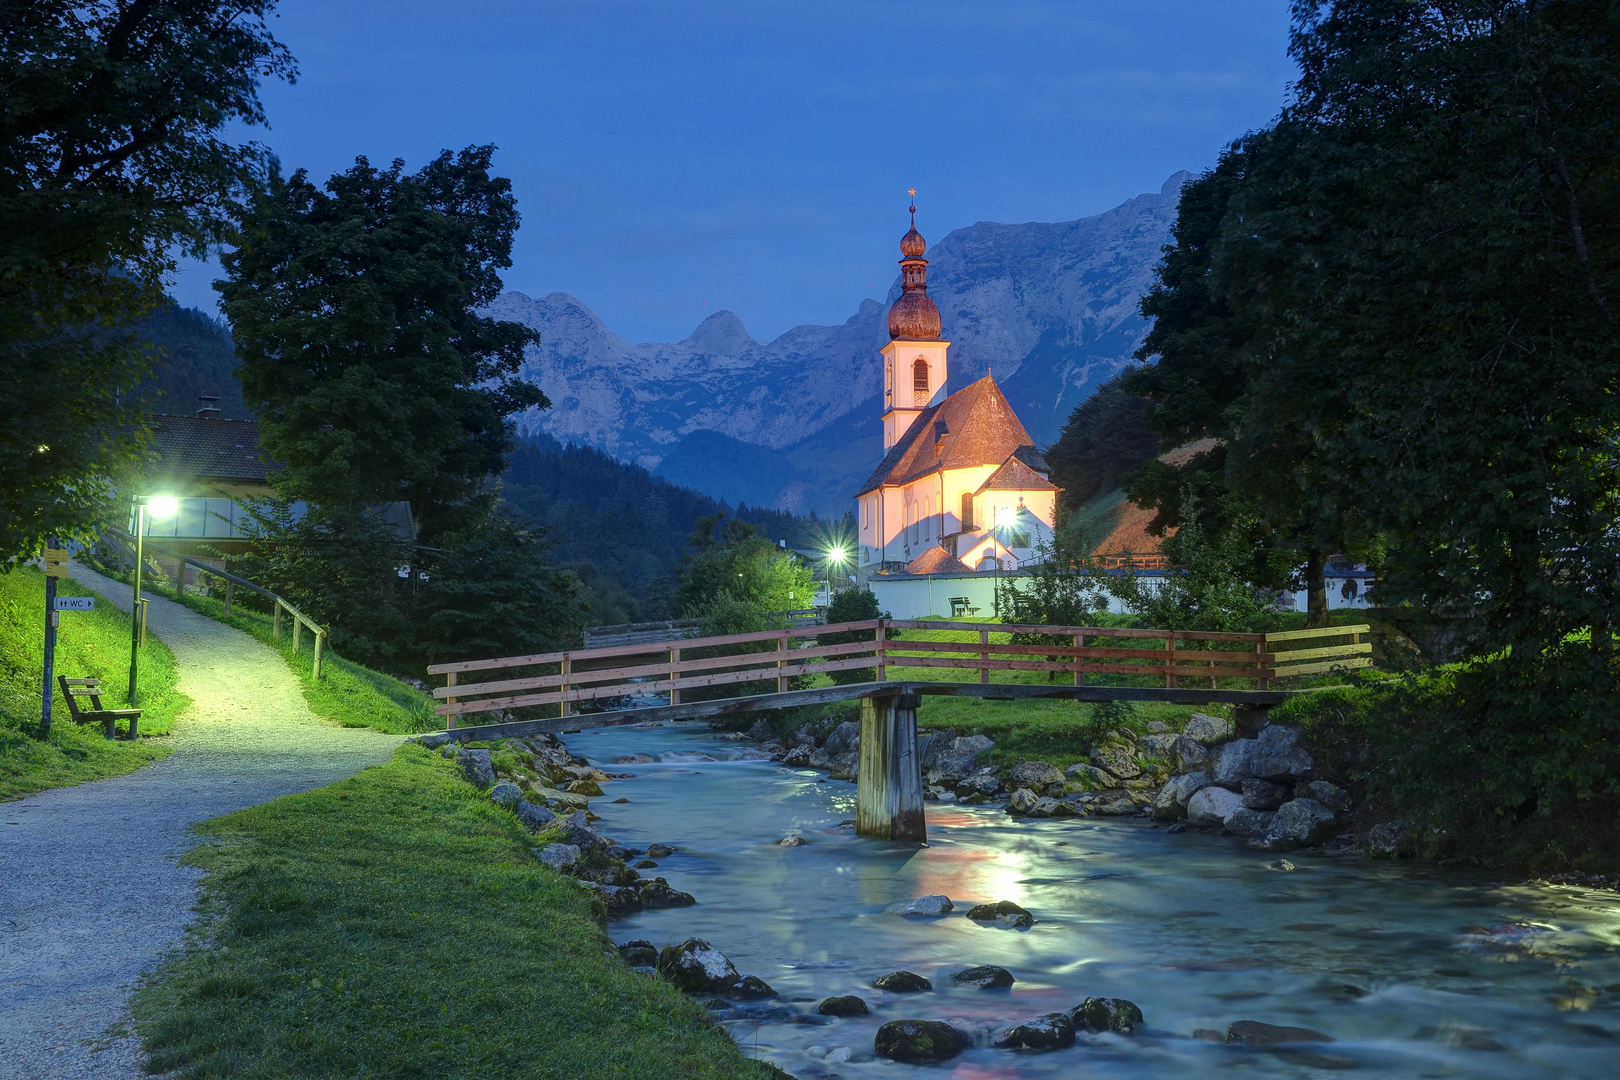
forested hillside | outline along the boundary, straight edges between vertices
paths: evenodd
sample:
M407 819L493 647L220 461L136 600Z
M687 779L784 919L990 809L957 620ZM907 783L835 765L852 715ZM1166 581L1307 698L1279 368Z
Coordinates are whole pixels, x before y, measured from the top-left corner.
M195 412L198 396L217 396L224 419L245 419L250 416L242 401L240 382L234 377L237 359L229 330L222 322L195 308L182 308L170 301L153 312L140 324L139 335L161 352L154 359L152 377L142 386L153 412L176 414Z

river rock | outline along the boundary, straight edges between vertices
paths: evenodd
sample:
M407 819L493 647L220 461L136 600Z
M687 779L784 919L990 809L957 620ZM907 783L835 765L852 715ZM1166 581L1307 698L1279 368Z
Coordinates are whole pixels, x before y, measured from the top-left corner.
M557 814L545 807L521 798L514 808L520 823L532 831L538 831L556 820Z
M575 881L577 886L596 895L604 902L609 918L629 915L642 910L638 891L634 888L626 886L605 885L592 881Z
M523 792L517 785L509 781L500 781L491 788L488 797L492 802L504 807L514 807L523 797Z
M858 721L846 721L839 724L828 736L823 746L830 759L855 751L858 747L860 732L860 725Z
M952 981L961 985L983 990L988 989L999 989L1012 986L1015 981L1014 977L1007 969L994 965L981 965L965 969L952 975Z
M1289 1043L1308 1042L1335 1042L1331 1036L1310 1029L1275 1025L1254 1021L1237 1021L1229 1026L1225 1040L1226 1045L1270 1046Z
M637 939L617 945L617 950L621 958L628 964L639 967L652 967L657 963L658 949L649 941L645 939Z
M914 899L897 910L897 914L909 916L939 916L947 913L954 909L954 905L949 898L941 894L935 894Z
M1242 808L1241 797L1229 790L1211 785L1199 790L1189 800L1186 811L1188 824L1195 827L1206 827L1224 824L1227 818L1235 811Z
M1027 815L1037 800L1038 796L1028 788L1019 788L1013 792L1007 807L1007 812L1018 815Z
M1012 920L1007 925L1026 927L1033 925L1035 920L1031 913L1010 900L975 905L967 913L967 918L972 921L984 923L1001 923L1005 920Z
M655 756L644 753L633 754L620 756L613 759L613 763L618 764L639 764L656 763L658 760Z
M1105 771L1120 780L1128 780L1140 776L1142 771L1127 751L1112 747L1094 747L1090 754L1091 761Z
M828 766L830 779L836 780L853 781L857 780L859 764L858 754L854 752L830 756Z
M813 725L807 723L801 725L793 731L789 737L790 747L814 747L816 743L816 737Z
M1365 852L1369 858L1396 858L1404 854L1404 842L1410 829L1409 823L1401 821L1392 821L1373 826L1366 837Z
M820 1015L843 1017L865 1015L870 1011L868 1005L862 998L852 995L827 997L818 1004L816 1012Z
M1315 845L1332 836L1334 831L1334 813L1325 806L1311 798L1297 798L1283 804L1278 810L1265 835L1268 841L1284 841L1303 846Z
M993 1047L1005 1049L1047 1050L1064 1048L1074 1045L1076 1036L1074 1024L1066 1014L1059 1012L1027 1019L1003 1031L992 1040Z
M813 768L823 769L828 767L831 761L831 756L823 749L818 748L811 753L808 761L808 765Z
M874 1053L879 1057L906 1063L924 1063L944 1061L955 1057L970 1045L970 1039L964 1033L941 1021L907 1019L888 1022L880 1027L874 1040Z
M1213 748L1206 761L1206 770L1214 783L1233 790L1239 789L1243 780L1254 775L1252 768L1252 762L1258 751L1258 741L1251 739L1237 739L1222 744Z
M872 984L874 988L892 992L912 992L929 991L933 989L932 984L928 979L904 970L887 973L875 979Z
M1204 770L1210 752L1203 743L1185 735L1176 737L1170 748L1170 757L1177 772L1189 772Z
M1279 783L1299 783L1308 779L1314 764L1312 757L1306 750L1296 745L1299 729L1283 725L1272 724L1262 730L1256 740L1256 749L1248 764L1249 775Z
M1256 810L1243 805L1227 816L1224 822L1224 830L1230 834L1245 837L1256 835L1263 835L1268 831L1275 816L1274 811Z
M1175 743L1181 736L1173 734L1150 734L1137 739L1136 745L1139 753L1145 757L1168 760L1172 756Z
M979 797L981 801L994 795L1001 789L1001 782L990 769L966 777L955 786L955 793L958 799L967 799L973 797Z
M799 744L787 751L782 760L782 764L788 767L799 768L808 767L813 751L812 747Z
M924 751L920 765L932 782L937 783L948 780L957 780L972 775L978 767L979 759L996 744L984 735L974 735L946 740L938 736L932 737Z
M1070 1017L1075 1027L1095 1032L1112 1032L1120 1034L1132 1034L1139 1028L1146 1025L1140 1008L1127 999L1104 997L1088 997L1079 1005L1070 1010Z
M491 758L491 751L486 748L462 749L456 760L465 778L477 787L485 788L495 783L495 774Z
M640 898L644 907L652 909L677 907L693 905L696 901L692 894L673 888L661 876L641 883L639 889Z
M802 836L797 833L791 833L778 841L778 846L791 847L802 846L805 842Z
M1152 801L1152 796L1145 792L1133 791L1111 801L1101 803L1095 806L1094 813L1101 816L1127 816L1137 814Z
M1174 820L1185 817L1188 802L1200 789L1210 786L1210 779L1207 773L1195 772L1174 777L1163 786L1150 804L1152 816L1158 820Z
M1120 780L1112 774L1094 765L1087 763L1078 763L1069 767L1066 775L1072 779L1086 783L1093 789L1112 789L1120 786Z
M762 1000L777 996L773 988L756 976L748 975L740 978L722 992L728 997L737 1000Z
M1054 798L1042 796L1036 799L1027 811L1026 816L1033 818L1062 818L1076 816L1077 812L1072 804Z
M1020 763L1009 769L1005 779L1005 786L1013 791L1024 787L1038 794L1055 784L1060 786L1064 781L1064 775L1057 767L1043 761L1028 761Z
M589 826L585 810L578 810L563 821L559 829L561 840L566 843L577 845L583 849L605 848L610 844L607 839Z
M541 850L538 858L541 863L553 869L561 871L577 862L582 857L582 849L576 845L565 843L551 843Z
M1241 790L1243 806L1252 810L1276 810L1289 796L1288 789L1278 784L1255 777L1248 777L1241 782Z
M1206 744L1214 743L1231 736L1235 730L1232 721L1194 712L1188 719L1183 728L1183 735Z
M1336 815L1344 812L1349 803L1349 792L1327 781L1317 780L1304 785L1299 789L1298 794L1314 799L1325 806Z
M567 784L564 790L571 794L582 795L589 797L601 796L604 792L597 781L584 779L582 780L574 780Z
M648 858L657 859L665 858L675 853L677 849L670 845L659 843L653 843L648 846L645 853Z
M665 946L659 953L656 965L659 974L681 989L693 993L724 993L739 982L739 974L729 959L703 939L689 938L678 945Z

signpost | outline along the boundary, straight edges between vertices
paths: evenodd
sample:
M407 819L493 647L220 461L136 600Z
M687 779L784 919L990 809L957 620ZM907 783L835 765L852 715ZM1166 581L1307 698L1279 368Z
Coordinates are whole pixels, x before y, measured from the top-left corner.
M58 612L65 611L91 611L95 609L94 597L65 597L59 596L54 599L53 609Z
M49 542L44 554L44 562L46 577L46 618L43 661L43 692L40 737L43 741L49 738L52 718L54 650L61 602L72 598L57 598L56 593L58 579L67 576L68 551L54 547L55 540L54 536Z

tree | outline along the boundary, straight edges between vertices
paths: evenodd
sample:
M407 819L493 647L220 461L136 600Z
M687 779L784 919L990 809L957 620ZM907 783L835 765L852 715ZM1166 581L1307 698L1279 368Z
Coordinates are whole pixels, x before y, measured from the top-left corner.
M689 617L701 617L719 604L734 612L737 604L745 604L764 617L772 613L798 609L811 602L816 588L812 569L793 555L757 533L756 527L720 512L699 519L688 541L689 553L683 564L675 594L676 608ZM732 615L731 621L736 623L741 616Z
M162 280L178 253L200 254L223 234L236 204L263 176L264 148L226 141L220 134L230 125L264 123L257 91L262 80L295 77L292 58L265 27L275 0L180 0L159 4L138 0L41 0L0 6L0 283L0 543L0 565L34 553L47 535L83 534L102 516L115 479L137 459L144 430L136 392L151 361L132 325L162 300Z
M1145 427L1146 402L1126 389L1124 373L1102 383L1091 396L1071 411L1058 440L1044 454L1052 469L1053 481L1062 489L1061 508L1069 514L1094 497L1118 488L1123 477L1152 460L1159 451L1159 438Z
M491 145L442 155L418 172L406 176L401 160L380 171L363 158L318 189L302 169L289 178L272 175L266 189L242 212L234 247L222 257L228 278L217 286L237 344L244 398L258 417L265 452L285 466L274 481L285 496L350 507L408 499L429 538L440 528L456 528L455 511L503 469L512 441L512 415L548 403L542 392L517 376L525 346L539 340L536 331L479 313L498 295L519 218L508 180L490 175Z
M828 625L891 618L890 614L881 610L877 597L870 589L851 586L834 593L829 604L826 617ZM817 646L824 646L876 641L876 630L821 633L816 638ZM875 667L832 671L825 673L835 684L844 685L875 681ZM900 632L892 630L886 632L887 638L897 638ZM837 657L843 659L854 657Z

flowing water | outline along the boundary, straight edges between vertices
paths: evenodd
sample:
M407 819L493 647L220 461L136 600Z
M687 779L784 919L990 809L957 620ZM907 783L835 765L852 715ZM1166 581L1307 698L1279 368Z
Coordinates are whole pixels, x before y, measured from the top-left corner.
M1162 1077L1236 1068L1244 1077L1301 1077L1351 1069L1377 1077L1614 1077L1620 1074L1620 895L1572 888L1510 886L1471 871L1296 852L1293 873L1270 868L1278 856L1246 850L1238 840L1191 833L1173 835L1134 820L1015 820L998 808L929 804L926 848L858 839L843 821L854 817L854 785L766 761L738 760L739 745L681 726L607 729L568 737L570 748L604 769L633 774L595 803L602 831L633 847L666 842L680 849L649 872L698 897L697 906L646 912L609 926L616 942L645 937L660 945L699 936L727 954L741 972L764 978L781 996L755 1008L761 1019L727 1021L738 1043L799 1077ZM997 1050L988 1045L993 1032L1022 1019L1071 1007L1087 996L1124 996L1142 1007L1146 1034L1086 1036L1073 1048L1047 1052ZM974 1035L977 1045L942 1066L903 1066L873 1057L873 1037L883 1021L902 1018L945 1019ZM1191 1036L1240 1020L1311 1028L1337 1041L1272 1051L1221 1045ZM968 903L1015 900L1040 920L1028 930L983 927L962 917ZM1001 965L1018 979L1010 990L982 991L953 986L950 973L978 963ZM917 896L949 895L957 911L941 918L909 919L886 911ZM933 980L934 991L905 995L872 990L872 978L900 968ZM872 1015L835 1020L815 1015L817 1000L846 993L864 997ZM637 753L655 756L651 764L609 764ZM777 844L792 831L805 837L803 847Z

